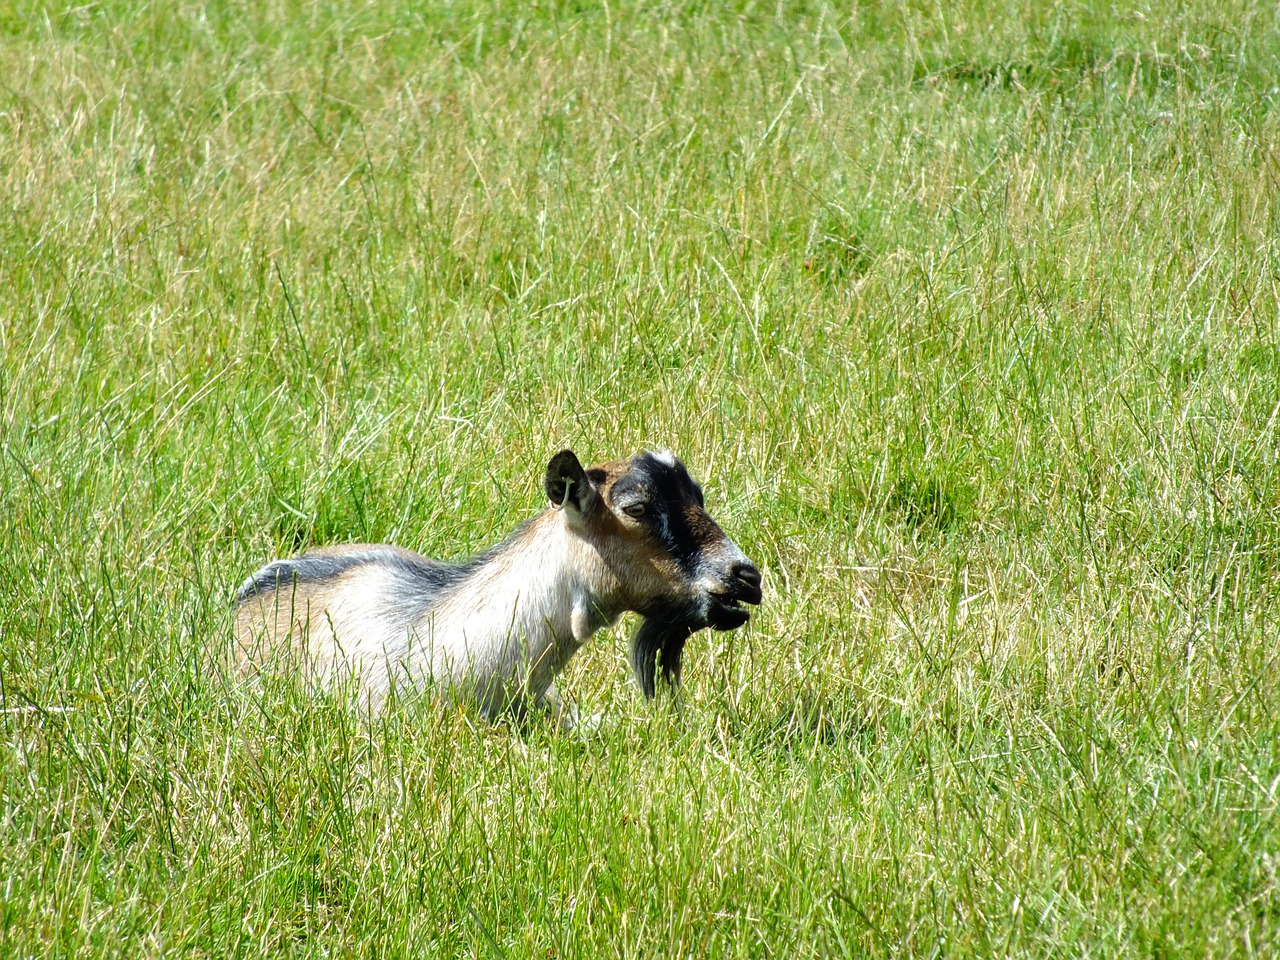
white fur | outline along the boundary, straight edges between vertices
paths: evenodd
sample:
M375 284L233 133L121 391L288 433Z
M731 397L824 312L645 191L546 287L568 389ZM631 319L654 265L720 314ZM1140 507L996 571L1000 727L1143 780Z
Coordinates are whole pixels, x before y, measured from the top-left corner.
M562 513L556 511L530 529L530 536L514 540L503 553L439 596L420 617L410 620L402 616L392 574L375 562L358 567L339 578L322 612L311 611L308 648L315 677L324 681L355 671L372 708L376 708L395 683L404 688L430 683L466 699L476 699L487 715L511 706L554 700L553 679L573 654L595 631L614 622L623 611L597 588L613 579L590 544L573 536Z

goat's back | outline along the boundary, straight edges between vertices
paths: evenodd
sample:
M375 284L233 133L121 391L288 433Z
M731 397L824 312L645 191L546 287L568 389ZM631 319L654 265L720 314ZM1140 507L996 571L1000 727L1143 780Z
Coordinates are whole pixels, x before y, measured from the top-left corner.
M464 578L470 565L441 563L402 548L378 544L354 544L309 550L294 557L271 562L252 575L237 591L235 617L239 670L246 672L283 658L296 662L312 677L329 677L340 663L370 667L396 660L398 651L407 645L410 629L439 596Z

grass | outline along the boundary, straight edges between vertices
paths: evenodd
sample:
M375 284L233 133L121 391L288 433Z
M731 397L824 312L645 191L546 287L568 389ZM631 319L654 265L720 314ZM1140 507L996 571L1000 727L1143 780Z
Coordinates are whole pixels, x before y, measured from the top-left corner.
M1279 950L1280 782L1280 374L1276 11L1253 3L946 5L469 4L104 2L71 7L19 1L0 13L0 951L5 956L1269 956ZM605 725L588 738L491 725L419 700L362 724L339 694L314 698L289 676L246 689L218 670L233 587L263 560L314 543L383 539L446 558L487 546L540 506L540 470L565 445L596 461L652 444L673 447L706 483L712 512L765 571L767 602L746 631L693 638L681 705L644 703L626 674L626 622L577 657L561 686Z

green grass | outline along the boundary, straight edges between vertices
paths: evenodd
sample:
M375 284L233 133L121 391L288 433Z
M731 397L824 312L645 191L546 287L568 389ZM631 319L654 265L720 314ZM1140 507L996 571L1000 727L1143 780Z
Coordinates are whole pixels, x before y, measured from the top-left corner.
M20 1L0 11L0 948L2 956L841 956L1266 957L1280 951L1280 436L1279 36L1276 9L1249 3L864 5L542 4L104 3L70 7ZM706 483L711 511L765 571L767 602L746 631L693 638L681 707L643 702L626 670L627 621L576 658L561 686L604 726L590 738L494 725L419 700L363 724L339 695L316 699L289 676L246 688L220 672L233 587L265 559L315 543L384 539L444 558L481 549L540 507L541 469L561 445L604 460L648 445L673 447Z

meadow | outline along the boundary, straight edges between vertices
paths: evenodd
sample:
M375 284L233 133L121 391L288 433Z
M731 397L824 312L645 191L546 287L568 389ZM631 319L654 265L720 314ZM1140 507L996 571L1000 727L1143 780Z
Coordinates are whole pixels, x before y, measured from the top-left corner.
M1103 4L567 2L101 1L75 6L15 0L0 10L0 957L1267 957L1280 953L1280 437L1280 18L1275 7L1241 0ZM444 559L483 549L543 506L542 470L567 445L591 462L669 446L705 484L710 511L764 571L766 600L745 630L691 639L681 696L644 701L626 667L632 618L598 636L572 663L560 686L600 727L584 735L510 724L408 696L371 721L286 674L249 684L224 669L234 588L263 561L314 544L386 540Z

